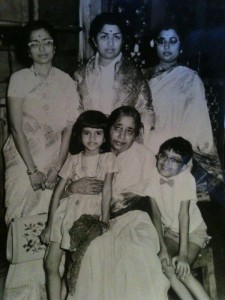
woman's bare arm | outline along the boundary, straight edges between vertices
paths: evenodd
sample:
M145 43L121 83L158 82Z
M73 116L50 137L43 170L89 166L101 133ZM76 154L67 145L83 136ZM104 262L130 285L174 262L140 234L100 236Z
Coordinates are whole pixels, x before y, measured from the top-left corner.
M32 172L36 169L35 163L30 152L30 151L26 137L22 129L23 115L23 107L24 99L20 98L9 97L8 100L9 117L10 123L10 127L14 141L16 147L23 160L26 165L28 170ZM45 181L46 179L44 174L38 170L34 172L29 176L33 189L36 190L40 188L44 189L45 187Z

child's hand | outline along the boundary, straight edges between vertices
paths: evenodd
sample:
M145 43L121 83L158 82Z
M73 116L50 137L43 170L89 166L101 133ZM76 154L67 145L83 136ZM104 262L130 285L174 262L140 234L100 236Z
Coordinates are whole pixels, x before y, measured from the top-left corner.
M101 223L102 221L103 227L103 231L106 232L109 228L110 227L108 219L107 221L102 220Z
M190 268L187 257L186 256L178 255L179 256L175 256L172 260L172 263L176 271L177 277L183 279L190 274Z
M50 238L51 230L50 226L47 226L43 231L40 236L40 240L43 241L41 242L48 245L50 241Z

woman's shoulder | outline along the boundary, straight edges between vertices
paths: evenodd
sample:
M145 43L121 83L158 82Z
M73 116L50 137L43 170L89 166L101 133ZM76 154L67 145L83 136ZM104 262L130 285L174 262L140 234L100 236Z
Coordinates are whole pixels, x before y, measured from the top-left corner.
M79 78L82 77L82 78L85 77L86 71L88 67L89 70L89 68L93 69L94 68L95 56L91 57L87 62L85 62L81 65L74 71L73 76L74 79L79 81Z
M143 72L144 77L148 80L150 80L154 74L155 70L155 67L148 67L150 68L143 69L142 74Z
M102 159L107 160L112 160L116 159L116 157L114 153L110 152L104 152L106 153L101 153L101 155Z
M81 161L81 153L77 154L71 154L69 153L66 160L67 164L72 165L74 166L78 164L79 161Z
M24 69L19 70L15 72L11 75L11 78L20 78L24 77L25 78L29 76L30 76L31 72L32 71L28 68L24 68Z
M178 72L178 73L182 74L187 77L193 77L197 76L198 78L198 74L197 71L194 70L186 66L181 65L177 66L174 70L174 72Z
M131 71L137 73L135 72L140 73L142 72L136 67L136 66L134 62L135 61L133 61L127 57L126 57L122 55L121 59L117 63L117 65L125 71Z
M72 77L67 73L62 70L55 67L54 68L54 72L58 78L63 79L61 80L73 81Z

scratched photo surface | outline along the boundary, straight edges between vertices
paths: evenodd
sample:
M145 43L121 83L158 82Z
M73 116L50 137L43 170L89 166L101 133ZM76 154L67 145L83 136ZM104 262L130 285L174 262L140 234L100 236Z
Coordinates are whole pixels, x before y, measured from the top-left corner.
M137 108L145 128L137 138L134 127L132 132L124 131L126 137L130 134L128 145L129 158L118 154L124 151L120 143L111 143L111 151L115 151L117 167L110 167L115 173L112 185L116 192L111 204L111 224L122 215L124 224L117 223L113 230L120 230L145 224L145 231L150 222L145 215L137 215L133 212L146 212L148 217L152 218L152 210L142 190L148 179L137 182L145 172L151 175L146 164L138 170L139 163L147 155L140 144L144 143L151 155L147 162L154 168L160 145L169 138L180 135L190 141L193 147L192 174L196 183L197 205L206 224L209 243L193 265L193 274L199 280L213 300L225 300L225 186L224 182L225 158L225 1L190 0L186 1L172 0L32 0L0 0L0 217L0 299L10 300L17 299L33 300L47 299L45 276L42 259L25 261L26 253L46 252L39 236L45 226L43 222L25 223L23 239L16 247L22 247L25 255L11 247L10 223L13 218L47 213L58 174L66 158L68 148L62 150L62 159L57 159L61 141L68 145L73 124L81 112L91 109L100 110L108 117L113 110L123 105L128 105ZM111 288L109 261L118 260L114 257L108 244L113 244L118 236L103 235L107 230L101 222L87 218L74 228L74 232L88 229L89 237L81 248L64 263L69 271L68 284L71 294L67 299L76 299L85 294L84 298L89 299L88 290L81 281L91 286L88 274L92 272L88 262L89 258L100 275L96 279L96 291L101 283L106 288L99 290L99 300L117 300L121 297L126 300L135 295L142 300L148 299L146 295L142 296L140 286L144 283L144 275L139 278L139 284L130 286L124 295L122 286L119 294L102 295ZM122 26L104 25L104 34L109 38L113 36L113 50L104 50L104 43L91 29L92 20L102 12L114 12L122 22ZM25 43L24 29L29 21L46 20L53 28L54 34L45 30L38 31ZM156 292L155 300L165 299L169 283L159 273L157 282L151 275L145 279L154 282ZM85 168L84 157L80 154L80 177L87 176L98 178L99 162L107 158L90 162L89 172ZM15 143L15 132L13 128L18 125L22 129L22 104L24 99L28 99L25 112L26 125L23 129L27 138ZM151 271L156 268L155 279L158 273L157 255L146 254L145 259L151 260L151 264L143 264ZM131 269L142 265L126 257L131 281L137 280ZM80 199L74 196L74 203L69 208L79 207L79 201L92 201L92 196L83 195ZM95 194L100 187L95 186L96 192L87 180L80 190ZM154 241L146 240L143 245L154 248L155 231L150 225L149 233ZM39 186L29 178L33 173L43 177ZM117 124L110 124L110 132L115 131L113 137L120 134ZM22 259L21 265L8 262L13 253L15 261ZM130 248L130 257L135 254L140 258L142 254ZM42 57L34 56L41 48L46 52ZM35 69L35 59L41 61L42 68ZM180 299L171 290L168 299ZM34 158L27 158L26 149L30 149ZM69 174L69 168L63 167L61 175ZM65 183L67 194L71 198L71 189ZM122 239L128 239L124 247L132 243L125 234ZM110 68L102 64L108 60L112 63ZM97 209L93 201L88 210ZM78 274L84 256L80 279ZM114 285L121 283L119 275ZM173 24L177 25L173 31L169 30ZM68 263L76 259L78 265ZM176 59L167 62L173 54ZM22 72L20 76L11 75L17 72ZM76 294L74 281L79 288ZM164 30L162 24L171 26ZM153 122L152 108L156 114ZM54 101L48 106L47 99ZM101 252L103 244L106 255ZM101 273L101 265L104 269L105 275ZM122 174L117 176L117 168ZM125 126L121 120L119 126ZM41 41L43 33L45 42ZM43 148L44 138L47 142ZM48 188L42 191L45 184ZM7 236L10 242L7 247Z

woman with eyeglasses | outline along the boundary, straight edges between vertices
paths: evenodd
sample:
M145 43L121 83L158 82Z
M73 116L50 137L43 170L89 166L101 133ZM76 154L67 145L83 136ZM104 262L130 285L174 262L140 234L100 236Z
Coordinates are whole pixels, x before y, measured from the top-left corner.
M74 284L68 293L67 300L90 300L94 299L99 300L131 300L135 299L146 300L164 300L168 299L167 294L169 283L162 271L160 263L157 254L159 250L159 240L155 229L147 213L137 208L136 205L142 198L146 184L148 185L156 162L152 151L142 144L135 141L141 129L141 120L140 115L135 108L128 106L123 106L114 110L110 115L108 121L109 123L111 151L116 155L118 170L114 177L112 190L111 217L109 221L109 230L105 232L102 236L96 238L88 247L82 259L79 272L72 267L67 274L68 285ZM83 192L77 190L76 180L68 185L67 190L70 194ZM83 252L78 249L76 257L79 262ZM71 265L72 263L69 257L67 264ZM84 194L88 193L84 189Z
M204 85L197 73L193 70L179 64L179 57L182 52L181 43L181 35L174 24L163 24L158 30L155 36L154 44L159 61L159 63L147 73L148 78L153 100L153 107L156 115L155 126L156 130L149 142L152 147L157 147L164 141L159 139L160 135L163 130L163 136L164 140L173 136L181 136L191 142L195 151L206 153L214 153L214 147L212 131L205 95ZM156 153L158 149L155 149Z
M173 137L180 136L191 142L194 152L192 173L196 180L197 185L198 197L205 197L209 199L209 195L218 202L224 205L223 192L224 181L220 163L213 138L211 122L209 116L204 86L202 81L198 75L197 72L185 66L179 65L179 57L183 50L181 49L182 36L175 25L166 23L162 25L157 32L154 42L159 62L155 67L149 70L148 75L149 84L152 94L153 106L155 113L155 130L151 132L151 136L148 142L149 147L157 154L160 145L166 140Z
M34 21L25 28L25 37L28 54L33 64L29 67L16 72L11 76L8 91L8 99L9 121L11 133L4 147L4 152L6 167L6 177L5 181L6 191L6 214L5 219L8 226L13 218L39 214L48 212L52 190L57 180L58 173L65 160L67 154L72 127L78 115L79 98L73 80L66 73L52 66L52 60L56 50L55 35L51 26L43 21ZM35 300L46 299L45 286L45 277L42 260L10 265L6 282L4 300L12 299Z

